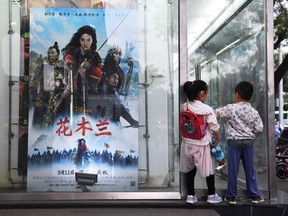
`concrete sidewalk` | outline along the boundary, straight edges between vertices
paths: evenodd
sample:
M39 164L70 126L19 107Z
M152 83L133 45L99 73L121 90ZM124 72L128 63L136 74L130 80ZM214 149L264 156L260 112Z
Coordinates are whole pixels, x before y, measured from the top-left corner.
M30 216L49 216L53 215L58 216L95 216L99 215L108 216L173 216L177 215L182 216L220 216L215 210L211 209L186 209L164 208L84 208L72 208L68 209L4 209L0 209L0 216L21 216L25 215Z
M171 201L169 205L169 202L144 203L138 202L140 203L132 205L127 202L127 207L124 202L120 205L109 204L101 205L75 205L66 203L65 205L57 204L59 205L45 205L39 206L31 204L28 206L2 206L0 210L0 216L21 216L25 215L32 216L49 216L53 215L60 216L99 216L97 215L106 216L179 216L232 216L274 216L288 216L287 205L273 204L266 203L262 204L243 203L235 205L230 205L225 202L217 204L208 204L205 202L201 201L196 204L186 204L184 201L175 203Z
M273 203L268 200L260 204L252 204L250 199L246 198L242 198L236 205L231 205L225 202L214 204L207 204L205 197L199 197L199 202L192 204L186 204L185 200L154 200L149 201L137 200L132 201L128 200L106 200L92 201L72 202L67 201L63 202L59 201L54 202L50 201L44 203L30 202L14 204L8 202L0 204L0 216L21 216L25 215L32 216L48 216L52 215L61 216L78 216L82 215L89 216L101 215L106 216L175 216L225 216L259 216L257 215L266 216L288 216L288 179L282 180L278 179L277 184L278 188L277 193L277 203Z

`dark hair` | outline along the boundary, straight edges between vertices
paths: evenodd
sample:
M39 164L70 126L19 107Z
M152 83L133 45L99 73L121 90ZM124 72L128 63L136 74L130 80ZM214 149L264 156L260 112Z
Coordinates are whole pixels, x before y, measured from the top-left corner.
M111 73L107 73L106 76L109 80L112 76L117 76L119 80L119 76L117 72L109 72Z
M186 96L189 101L195 101L193 100L198 99L198 94L202 91L208 92L208 85L202 80L196 80L192 82L190 81L188 81L184 83L183 90Z
M250 82L246 81L241 81L243 82L238 83L236 87L235 88L235 93L237 92L241 98L242 99L248 101L252 98L253 92L253 86Z
M103 71L107 72L108 74L109 72L111 70L115 70L115 67L118 67L119 63L120 65L121 59L122 51L120 47L116 46L111 48L108 51L104 61L104 66ZM113 53L114 54L117 53L120 55L119 62L116 63L114 59ZM107 71L107 69L108 67L110 69L108 69L109 71Z
M87 141L83 138L79 139L78 140L78 145L81 145L82 143L83 140L85 144L86 142Z
M86 25L79 28L76 33L74 33L70 41L65 47L62 51L63 52L67 51L70 47L80 47L80 40L79 40L82 35L85 34L91 35L93 43L92 41L91 49L94 51L97 49L97 42L96 31L94 27L90 25Z
M113 54L117 53L121 55L122 53L121 48L117 46L112 46L114 47L110 47L110 48L108 51L104 61L103 71L106 75L110 77L115 71L118 75L118 78L117 91L122 88L123 85L125 80L125 76L124 72L120 66L119 65L121 60L121 56L119 59L119 62L115 62Z
M54 45L49 47L48 50L53 49L55 49L59 56L60 54L60 50L59 49L58 42L54 42Z
M113 47L108 50L108 54L112 55L116 53L117 53L121 56L122 55L122 51L120 47L116 46Z

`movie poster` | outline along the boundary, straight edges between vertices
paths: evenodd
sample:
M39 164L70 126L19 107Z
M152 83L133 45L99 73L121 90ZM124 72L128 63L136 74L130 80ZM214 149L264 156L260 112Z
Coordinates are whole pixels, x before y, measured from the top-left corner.
M91 191L137 191L138 187L138 72L139 65L138 58L138 9L110 9L42 8L30 8L29 92L28 139L27 180L27 191L81 191L75 179L75 172L98 174L98 182L93 186L87 188Z

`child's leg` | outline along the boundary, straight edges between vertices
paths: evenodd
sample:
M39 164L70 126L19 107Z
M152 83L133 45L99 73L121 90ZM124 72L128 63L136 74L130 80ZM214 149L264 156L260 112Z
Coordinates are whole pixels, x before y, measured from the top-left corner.
M211 176L206 177L206 181L208 190L208 195L214 195L215 193L215 179L214 175L209 175Z
M259 193L258 185L254 169L254 148L252 144L252 147L248 148L243 148L243 154L241 158L242 160L245 173L246 183L247 190L250 196L252 197L256 197L260 196L260 191Z
M228 177L227 184L227 197L236 197L237 195L237 178L239 169L239 165L241 152L241 148L228 145L228 174L227 179ZM233 140L227 142L233 142Z
M193 195L194 197L195 193L194 181L196 174L197 168L195 167L194 169L187 173L186 174L186 180L187 194L189 195Z

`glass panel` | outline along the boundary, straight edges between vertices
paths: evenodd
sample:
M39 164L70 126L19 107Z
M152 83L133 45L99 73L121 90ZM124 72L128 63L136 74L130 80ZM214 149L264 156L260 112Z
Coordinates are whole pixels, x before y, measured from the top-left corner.
M207 103L214 108L220 107L233 102L233 97L234 89L237 83L244 80L252 82L255 90L254 95L251 101L252 106L258 110L264 123L267 112L265 104L267 103L265 81L265 60L264 56L265 50L264 10L264 0L254 0L245 2L235 8L238 10L231 13L229 19L212 34L205 40L201 40L201 37L196 40L204 42L192 52L189 59L190 75L190 79L195 79L195 73L194 66L199 65L201 69L201 78L209 84L209 97ZM265 131L260 136L256 138L255 147L255 169L259 183L259 187L265 191L267 188L267 180L268 176L267 167L267 141L265 138ZM245 186L245 176L241 165L238 177L239 186ZM226 146L224 126L221 122L222 136L222 140L221 145L226 153L228 147ZM221 17L231 7L235 9L234 5L235 1L226 7L224 12L219 15ZM224 177L227 173L227 167L218 175ZM214 29L214 22L207 28ZM220 178L220 182L225 182L225 180ZM226 184L223 184L225 189Z
M6 139L8 132L9 136L7 151L1 153L0 181L4 187L2 189L19 184L19 190L51 192L56 191L79 191L76 187L86 176L78 174L78 183L74 176L76 172L87 172L87 181L93 185L93 181L98 181L96 189L88 185L86 189L108 192L120 191L163 192L169 191L179 192L180 188L178 168L178 139L178 117L173 113L178 113L178 66L178 34L178 1L154 1L114 0L110 1L86 0L67 1L55 0L55 5L48 1L26 0L28 1L10 1L0 10L5 17L0 23L7 27L6 32L0 29L3 48L0 63L3 73L1 73L1 99L11 102L6 108L1 110L3 117L1 124L4 128L0 135ZM65 54L74 54L62 49L70 42L71 37L85 24L96 26L98 52L105 68L105 59L114 46L120 48L122 56L119 66L124 72L125 84L129 79L129 55L132 54L133 66L128 95L123 91L116 90L124 107L129 110L133 118L139 122L139 127L133 128L121 117L120 121L123 133L118 139L127 139L125 143L96 142L95 131L93 139L88 142L88 159L91 164L78 169L71 162L77 158L78 145L85 135L75 135L79 128L62 131L62 138L55 138L56 130L46 129L47 118L52 115L52 128L65 120L66 114L69 122L77 122L75 107L79 100L75 98L77 89L82 89L81 102L78 111L87 120L99 100L89 96L88 86L91 91L91 85L84 82L82 78L74 78L82 71L70 68ZM128 189L112 185L125 180L125 169L117 169L116 162L123 166L136 159L136 168L137 182L131 180ZM58 86L64 86L61 91L71 93L64 108L65 114L58 112L59 101L50 97L52 92L55 97ZM49 61L48 55L52 49L56 40L60 51L57 75ZM96 168L88 169L94 162L98 153L108 162L108 170ZM44 72L53 69L53 73L43 73L43 80L38 82L38 78L42 76L42 70L36 71L43 66ZM88 67L80 63L79 59L78 66L85 68L87 74L92 62ZM39 172L41 163L45 163L45 171ZM112 182L111 187L101 188L101 186ZM96 123L89 121L93 130ZM75 88L75 82L84 88ZM55 109L51 109L52 104L59 115L55 116ZM106 159L105 149L110 153ZM45 112L40 108L44 103ZM90 173L98 175L98 180ZM48 85L52 79L54 85ZM110 172L114 175L104 176ZM98 24L100 18L103 25ZM123 174L115 174L120 170ZM90 144L95 142L96 147ZM56 159L61 154L61 159ZM132 136L136 132L136 137Z
M139 76L140 83L139 87L140 101L139 107L140 113L140 122L148 126L139 128L139 147L141 154L139 158L139 167L140 187L145 191L149 190L172 191L179 191L178 155L177 151L179 143L179 139L177 130L178 121L174 121L175 116L174 113L178 113L178 68L176 67L178 60L178 50L177 46L178 42L177 31L178 1L159 1L143 1L141 7L143 10L141 28L143 32L141 36L141 64L142 72Z
M80 9L113 10L119 15L118 23L106 23L103 28L109 29L105 38L99 38L99 47L114 34L113 27L117 29L119 24L128 29L132 28L137 30L139 34L136 47L129 42L129 32L125 32L126 38L120 41L114 38L114 43L110 46L121 44L123 53L136 50L138 54L134 56L134 65L138 72L131 78L135 85L131 86L138 93L137 97L130 97L131 103L138 106L129 107L139 124L136 140L129 138L130 134L126 132L125 138L132 143L137 143L137 175L138 181L130 184L137 185L137 190L143 192L155 192L179 191L180 186L178 169L179 153L178 118L179 109L178 86L178 1L171 1L161 0L157 1L149 0L130 1L116 0L110 1L84 0L67 1L55 0L55 5L45 4L46 1L29 0L20 2L11 0L2 4L0 11L2 15L0 32L2 52L0 60L1 92L0 99L9 103L1 108L2 117L0 121L3 150L0 154L1 192L7 192L6 188L17 185L16 190L26 192L27 176L27 162L28 146L34 143L28 143L29 130L28 111L32 105L29 101L29 82L35 65L31 58L34 54L29 47L32 36L29 29L32 24L29 9L52 8ZM210 85L210 95L208 104L215 108L232 101L230 96L237 81L244 79L252 80L259 93L253 97L253 106L257 108L263 118L267 113L264 106L267 102L265 96L265 62L263 53L265 48L264 13L264 0L242 1L211 0L204 5L200 0L187 1L189 10L188 17L188 27L189 79L195 79L195 67L201 68L201 77ZM255 143L256 154L255 165L261 189L267 189L267 158L266 141L261 135ZM128 24L120 21L126 19L123 10L136 10L138 17L135 21ZM128 150L123 151L115 148L114 152L126 157L135 151L127 147ZM54 37L69 41L72 35L58 35ZM47 38L41 38L47 45L44 56L49 46L53 45L54 41L47 42ZM218 181L216 187L225 189L226 182ZM127 71L129 62L121 61L121 67ZM100 54L103 62L107 53L107 46ZM243 171L239 176L239 183L244 180ZM122 130L130 131L133 129L128 126ZM108 148L109 144L103 143L102 148ZM227 173L225 168L218 178ZM64 28L68 28L74 25L67 23ZM43 32L39 26L32 26ZM46 147L46 153L53 150ZM72 176L72 184L77 184ZM207 188L203 183L199 188ZM45 19L45 15L37 17ZM204 181L196 181L199 185ZM63 25L63 21L57 22ZM77 32L76 28L71 32ZM64 77L69 80L69 76Z

